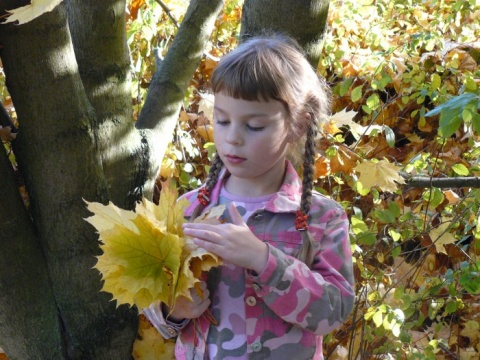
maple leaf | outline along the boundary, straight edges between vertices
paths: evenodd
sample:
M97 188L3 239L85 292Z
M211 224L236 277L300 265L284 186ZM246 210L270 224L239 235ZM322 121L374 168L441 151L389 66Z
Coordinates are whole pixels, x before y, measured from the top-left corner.
M161 301L167 304L173 303L176 297L182 295L190 297L189 289L199 282L202 272L220 264L221 260L216 256L196 247L191 239L186 239L181 226L185 221L183 214L188 202L184 199L177 200L178 192L163 182L159 206L145 199L136 205L135 212L121 209L110 203L108 205L86 202L88 209L95 214L85 220L94 226L99 233L100 247L104 253L97 258L95 268L101 273L103 282L102 291L110 293L118 305L122 304L137 305L140 311L156 301ZM213 216L217 217L220 212L214 209Z
M58 5L63 1L61 0L32 0L31 4L8 11L10 15L4 23L9 23L17 21L19 25L29 22L43 14L51 11Z
M202 112L205 117L210 120L213 120L214 99L214 95L209 93L200 93L200 98L201 98L198 104L198 113Z
M377 187L381 190L387 192L395 192L398 188L398 184L405 184L404 180L398 172L400 168L390 163L386 160L381 160L379 161L365 161L357 165L354 169L355 171L360 173L358 181L363 185L364 189L370 189L373 187Z
M447 254L445 246L446 245L454 243L456 239L453 234L448 230L452 225L452 221L444 221L437 227L433 229L428 233L432 241L433 242L438 253L442 253Z
M149 360L154 360L158 359L167 360L174 360L175 358L174 354L175 340L173 339L164 339L145 317L144 315L140 314L139 317L139 322L138 335L134 343L132 355L134 359Z
M337 127L348 126L352 135L358 140L362 135L370 135L374 131L381 132L385 129L381 126L377 125L363 126L353 121L353 119L358 112L352 111L347 111L344 109L330 117L330 122L335 123Z
M472 342L473 342L477 341L480 337L480 323L474 320L470 320L465 323L465 327L461 330L460 335L470 338Z

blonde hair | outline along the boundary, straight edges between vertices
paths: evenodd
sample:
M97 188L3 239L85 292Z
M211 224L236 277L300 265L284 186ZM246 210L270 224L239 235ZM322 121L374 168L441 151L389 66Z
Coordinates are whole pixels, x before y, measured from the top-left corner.
M233 98L254 101L267 101L271 99L279 101L284 105L288 115L286 120L290 135L293 139L304 137L304 151L302 157L297 151L292 154L294 159L300 157L303 161L302 197L299 211L306 219L310 211L313 183L315 152L315 138L320 125L324 120L329 110L329 92L324 80L320 78L305 57L303 52L297 43L291 38L281 35L252 38L242 43L235 49L222 58L213 73L211 79L212 89L215 94L221 92ZM302 233L302 245L298 257L311 267L313 260L313 252L314 240L308 231L308 227L305 221L303 225L297 225L297 229ZM208 194L215 184L223 164L217 155L213 162L201 196ZM199 215L208 202L203 201L204 205L200 204L194 213L194 217Z

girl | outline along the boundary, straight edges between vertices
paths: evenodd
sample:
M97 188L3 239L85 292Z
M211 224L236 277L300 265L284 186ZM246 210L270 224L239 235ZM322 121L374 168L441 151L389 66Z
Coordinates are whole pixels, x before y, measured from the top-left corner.
M352 309L354 300L352 265L347 216L338 203L313 191L313 180L316 131L328 110L328 91L296 44L287 37L254 38L242 44L220 61L211 78L215 98L214 113L214 136L217 152L204 187L185 196L192 202L184 214L191 220L210 207L226 203L225 223L218 225L199 223L185 223L184 233L192 237L197 245L222 257L224 265L208 273L202 296L192 291L193 302L181 297L171 311L161 304L153 305L144 313L165 338L177 336L175 354L177 359L272 359L277 360L322 359L322 336L340 326ZM304 144L302 181L286 156L295 154L299 144ZM213 325L204 312L209 308L216 321Z

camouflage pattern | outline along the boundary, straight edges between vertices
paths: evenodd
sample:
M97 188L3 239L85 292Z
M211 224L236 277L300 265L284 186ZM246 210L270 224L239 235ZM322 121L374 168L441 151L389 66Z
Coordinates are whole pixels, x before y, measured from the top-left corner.
M347 216L339 204L328 198L314 192L309 221L309 231L317 241L314 264L311 270L295 257L301 245L301 237L295 226L295 213L299 207L301 192L301 181L289 162L284 182L279 191L248 217L247 224L255 235L269 245L269 255L266 267L260 274L232 267L225 266L208 274L208 283L215 288L223 286L226 290L218 294L213 289L212 313L224 324L217 328L204 317L178 324L173 324L164 320L158 304L146 310L145 314L166 339L177 335L175 354L177 359L210 359L207 349L216 348L217 354L216 359L279 359L322 359L322 336L340 326L351 311L354 301L353 275ZM219 311L219 302L232 302L238 308L239 298L244 306L240 311L226 316ZM246 336L246 343L235 349L223 347L221 343L228 343L243 330ZM212 192L211 207L219 203L223 179L229 175L224 172ZM185 214L187 218L198 204L196 197L197 190L185 195L192 202ZM239 321L235 318L244 314L245 319Z

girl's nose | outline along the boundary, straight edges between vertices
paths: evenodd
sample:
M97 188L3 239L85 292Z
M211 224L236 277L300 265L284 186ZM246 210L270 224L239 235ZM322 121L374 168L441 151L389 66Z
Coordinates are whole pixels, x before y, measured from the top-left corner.
M226 139L227 142L233 145L241 145L243 141L240 133L235 127L232 127L228 132Z

